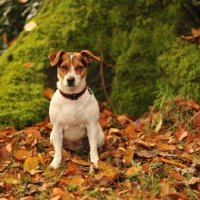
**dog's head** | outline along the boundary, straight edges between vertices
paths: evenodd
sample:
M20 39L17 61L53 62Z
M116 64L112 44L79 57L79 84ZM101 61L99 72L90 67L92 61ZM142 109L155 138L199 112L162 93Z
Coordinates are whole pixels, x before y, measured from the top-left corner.
M97 60L100 61L100 57L94 56L91 52L87 50L83 50L79 53L75 52L66 52L62 50L60 50L60 51L52 53L49 56L51 66L57 66L58 68L58 77L61 82L62 80L62 84L67 87L75 87L79 85L81 81L81 80L85 79L85 78L87 74L87 65L93 61L93 60Z

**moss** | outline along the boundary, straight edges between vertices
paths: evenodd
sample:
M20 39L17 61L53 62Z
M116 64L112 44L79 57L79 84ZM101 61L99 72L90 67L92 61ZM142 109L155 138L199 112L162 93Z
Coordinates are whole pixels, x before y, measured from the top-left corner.
M30 32L22 31L17 39L14 43L0 58L0 84L1 88L0 109L0 119L1 125L13 125L18 128L32 124L44 119L48 112L49 101L43 96L42 91L48 86L55 87L56 73L50 66L49 61L47 56L52 52L62 49L69 51L79 51L83 49L90 49L95 55L99 55L99 39L102 40L104 56L107 63L115 66L115 71L104 64L104 69L106 85L112 85L108 89L117 112L126 112L134 116L138 116L147 109L148 105L152 103L155 97L154 93L157 89L157 84L163 81L167 82L173 89L175 93L181 93L194 96L199 99L198 91L199 69L198 58L199 52L195 45L182 41L179 37L180 32L184 31L183 24L186 19L185 15L186 11L182 8L183 1L162 1L158 0L150 1L139 0L135 1L122 0L118 1L97 1L91 0L85 1L81 0L75 1L44 0L43 4L37 16L33 19L39 25ZM93 90L98 100L102 101L106 100L101 88L101 80L99 74L99 62L94 62L89 67L88 84ZM27 62L35 63L32 68L26 68L22 66Z

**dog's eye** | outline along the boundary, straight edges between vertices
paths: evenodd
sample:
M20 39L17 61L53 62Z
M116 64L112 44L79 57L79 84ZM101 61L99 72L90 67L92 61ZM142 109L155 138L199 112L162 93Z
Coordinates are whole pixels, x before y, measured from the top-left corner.
M83 68L83 66L79 66L75 69L78 70L82 70Z
M60 67L63 69L64 70L68 69L67 68L67 66L64 65Z

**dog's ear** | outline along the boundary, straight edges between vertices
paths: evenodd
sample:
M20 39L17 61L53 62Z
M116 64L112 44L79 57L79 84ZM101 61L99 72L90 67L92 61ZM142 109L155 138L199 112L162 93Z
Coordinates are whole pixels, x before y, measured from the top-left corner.
M52 53L47 57L49 57L51 66L55 66L58 62L60 59L60 57L64 54L62 53L66 53L62 50L60 50L60 51Z
M93 55L90 51L86 50L83 50L80 52L84 59L87 64L93 62L91 61L96 60L100 61L102 60L98 57Z

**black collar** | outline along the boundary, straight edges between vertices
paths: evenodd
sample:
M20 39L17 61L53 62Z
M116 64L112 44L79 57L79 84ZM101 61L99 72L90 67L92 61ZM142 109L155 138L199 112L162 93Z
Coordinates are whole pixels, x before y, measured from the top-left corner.
M60 94L64 97L71 100L76 100L84 94L86 90L87 86L87 83L84 88L81 92L77 93L68 94L63 92L59 89Z

